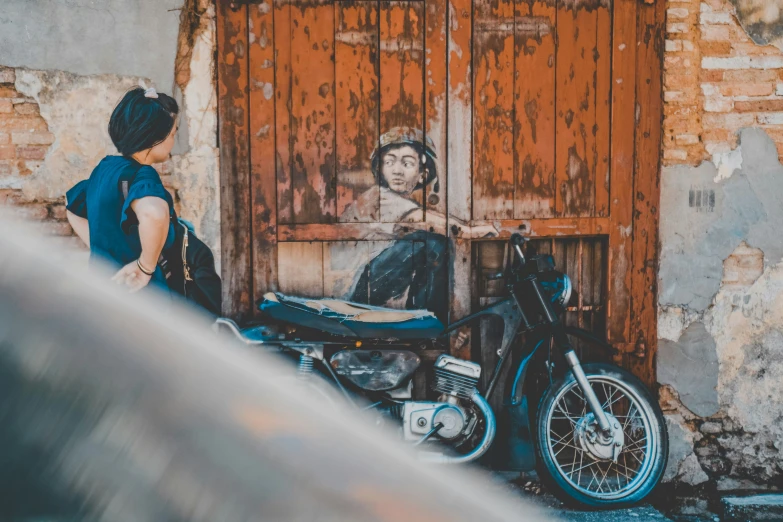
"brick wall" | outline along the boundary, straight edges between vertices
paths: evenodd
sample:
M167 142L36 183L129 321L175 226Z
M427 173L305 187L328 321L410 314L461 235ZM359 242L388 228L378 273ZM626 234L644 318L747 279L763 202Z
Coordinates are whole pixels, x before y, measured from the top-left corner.
M45 158L50 145L54 142L54 135L50 133L46 122L41 116L36 102L18 93L14 88L15 76L14 69L0 67L0 177L6 181L0 187L0 205L10 207L15 214L22 218L40 223L42 231L50 235L66 237L74 235L65 215L64 197L50 201L25 200L21 187L25 184L25 179L37 169ZM76 245L77 241L69 241L70 244Z
M759 45L753 42L736 18L734 6L727 0L667 0L667 35L664 59L664 92L665 108L664 131L664 164L697 164L715 154L727 152L736 147L737 137L736 131L743 127L762 126L776 143L779 154L783 155L783 53L777 47Z

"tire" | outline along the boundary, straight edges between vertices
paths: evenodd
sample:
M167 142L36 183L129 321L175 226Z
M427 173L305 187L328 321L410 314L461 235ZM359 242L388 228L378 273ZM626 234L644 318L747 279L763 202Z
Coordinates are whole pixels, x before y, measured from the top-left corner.
M534 441L538 473L541 480L556 497L569 504L594 509L623 507L641 501L654 489L662 477L668 457L668 440L664 418L658 403L644 385L632 374L614 365L594 363L583 365L583 369L604 408L622 431L623 442L616 463L605 455L614 446L597 444L590 440L591 415L571 371L548 388L541 398L536 416ZM603 458L595 458L596 452Z

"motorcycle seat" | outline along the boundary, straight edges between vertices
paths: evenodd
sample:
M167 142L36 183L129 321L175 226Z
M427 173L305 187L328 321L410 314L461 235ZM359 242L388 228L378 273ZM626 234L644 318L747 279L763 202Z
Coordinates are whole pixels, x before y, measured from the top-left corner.
M436 337L442 333L444 327L440 320L431 312L426 310L400 310L374 306L331 298L315 299L290 296L280 293L267 293L259 306L260 310L266 313L274 319L320 330L337 335L367 339L427 339Z

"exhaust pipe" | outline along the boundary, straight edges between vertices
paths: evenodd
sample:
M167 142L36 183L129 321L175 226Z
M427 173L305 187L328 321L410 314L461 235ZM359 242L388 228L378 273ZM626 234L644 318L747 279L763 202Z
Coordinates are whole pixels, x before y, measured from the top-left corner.
M492 409L486 399L481 395L477 389L474 389L470 399L479 409L484 417L486 423L486 427L484 435L480 443L471 452L464 455L456 456L450 456L442 453L422 452L418 454L418 460L428 463L445 464L460 464L470 462L479 458L485 454L491 445L496 435L496 420Z

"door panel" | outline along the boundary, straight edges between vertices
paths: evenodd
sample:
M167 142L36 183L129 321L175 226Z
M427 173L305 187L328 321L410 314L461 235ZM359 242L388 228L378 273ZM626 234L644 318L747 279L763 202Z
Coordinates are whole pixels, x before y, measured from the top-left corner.
M645 297L635 308L632 284L642 293L643 277L630 277L635 269L641 274L655 258L654 235L636 236L633 218L656 230L655 206L631 196L634 183L656 197L657 175L653 141L659 144L660 132L653 132L661 107L653 102L641 114L646 126L634 124L636 100L660 95L660 79L640 86L638 78L659 74L663 19L661 7L628 0L574 2L570 0L255 0L232 11L219 0L222 185L233 183L223 194L224 266L239 266L239 273L228 274L227 297L232 315L239 316L268 289L314 296L332 296L397 307L428 307L445 321L458 319L495 296L497 284L481 282L511 233L519 231L538 240L537 248L551 252L580 288L566 321L604 334L628 353L636 338L654 346L654 312ZM383 134L396 127L419 129L431 141L436 158L423 161L418 182L392 183L382 161L374 170L371 157ZM622 361L650 381L650 350L639 365L623 354ZM643 150L646 161L634 163L635 150ZM653 37L636 42L640 30ZM466 348L452 347L463 356Z

